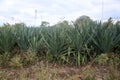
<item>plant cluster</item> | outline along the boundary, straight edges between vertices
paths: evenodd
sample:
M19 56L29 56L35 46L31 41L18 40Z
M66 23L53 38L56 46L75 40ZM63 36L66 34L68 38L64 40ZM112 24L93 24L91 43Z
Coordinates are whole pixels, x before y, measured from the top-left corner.
M0 28L0 55L3 56L8 57L4 59L9 61L9 59L6 59L9 57L12 63L9 64L13 65L13 61L17 60L16 61L15 64L18 64L18 62L21 62L19 57L23 57L22 59L26 58L26 64L28 63L32 64L34 60L33 61L30 57L34 58L36 54L39 60L44 59L50 62L55 62L69 64L83 65L94 59L102 53L108 54L108 55L112 53L115 54L119 54L120 52L120 25L114 24L113 23L110 27L108 24L99 23L95 22L94 23L90 23L81 27L82 26L71 24L66 26L64 25L58 24L53 26L49 26L31 27L27 27L26 25L22 24L8 25L4 25L1 27ZM23 65L21 64L17 65L19 66ZM20 55L21 56L16 56L16 55ZM4 58L5 57L0 57L0 58ZM29 54L29 50L30 48L30 52ZM2 63L1 60L0 63ZM8 63L3 63L6 64Z

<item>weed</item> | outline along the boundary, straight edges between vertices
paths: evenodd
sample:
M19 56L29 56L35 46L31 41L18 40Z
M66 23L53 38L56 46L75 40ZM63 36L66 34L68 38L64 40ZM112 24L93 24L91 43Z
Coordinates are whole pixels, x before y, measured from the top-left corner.
M21 57L19 55L15 55L12 59L11 57L11 61L9 62L9 66L13 67L14 68L22 67Z
M96 60L96 62L100 65L106 65L108 63L109 57L108 59L108 54L104 54L106 53L99 55Z
M8 66L10 59L10 53L9 52L5 52L5 53L0 55L0 66L4 67Z
M23 54L22 59L23 57L22 61L23 65L27 65L25 66L31 65L35 65L33 64L37 63L38 58L37 57L36 53L31 51L32 50L28 50L27 52Z

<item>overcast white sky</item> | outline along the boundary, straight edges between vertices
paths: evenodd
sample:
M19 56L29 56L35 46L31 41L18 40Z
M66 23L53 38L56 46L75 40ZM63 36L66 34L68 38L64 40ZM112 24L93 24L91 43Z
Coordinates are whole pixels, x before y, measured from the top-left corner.
M69 20L69 21L73 20L73 21L77 18L82 15L86 15L90 17L94 20L101 20L102 16L102 10L103 12L103 20L105 20L111 17L115 18L120 17L120 0L5 0L0 0L0 24L2 24L7 22L9 23L22 22L26 23L28 25L40 25L41 21L47 21L51 23L52 24L56 23L61 20ZM102 8L102 1L103 1L103 11ZM36 19L35 16L35 10L36 12Z

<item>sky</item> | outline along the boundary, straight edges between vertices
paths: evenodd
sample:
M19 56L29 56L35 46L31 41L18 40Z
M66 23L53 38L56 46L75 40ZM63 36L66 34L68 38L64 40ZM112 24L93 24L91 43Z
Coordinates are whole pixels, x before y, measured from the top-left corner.
M50 24L54 24L60 21L66 20L71 21L75 21L79 16L86 15L90 17L91 19L96 20L106 20L110 17L120 19L120 0L0 0L0 25L2 25L4 23L8 23L12 24L16 23L23 22L28 25L40 25L41 23L41 21L46 21L50 23Z

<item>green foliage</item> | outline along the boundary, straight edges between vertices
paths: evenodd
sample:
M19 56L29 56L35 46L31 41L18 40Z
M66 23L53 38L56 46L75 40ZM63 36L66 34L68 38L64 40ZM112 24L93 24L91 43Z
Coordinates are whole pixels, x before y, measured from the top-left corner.
M86 25L90 25L91 23L95 23L91 20L93 19L89 19L91 18L85 15L84 15L82 16L81 16L75 20L74 24L77 26L82 27L86 27Z
M86 45L90 42L92 35L89 35L88 30L89 32L89 28L80 28L76 26L74 27L76 28L71 30L69 35L71 43L72 43L71 47L73 48L75 52L79 52L82 51L82 50L84 47Z
M73 65L74 64L75 64L79 66L84 65L89 62L92 58L93 55L95 54L93 61L97 62L100 65L109 65L115 68L119 68L120 66L120 56L119 58L120 50L120 27L119 22L115 24L114 25L110 19L109 22L105 23L95 23L88 17L85 18L84 16L79 20L83 21L82 25L78 20L78 25L74 24L69 24L68 22L64 21L53 26L49 26L48 23L44 22L41 26L42 27L28 27L24 24L22 23L13 25L7 24L3 25L5 26L0 27L0 65L1 67L5 67L10 66L14 68L19 67L33 65L37 63L39 57L39 60L44 59L49 62L54 62ZM53 80L51 74L49 74L49 69L45 68L43 68L44 71L38 71L37 75L39 80L40 79L51 79ZM95 73L93 69L88 69L85 73L84 80L95 80ZM109 74L107 79L110 80L118 80L119 78L116 71L115 73L114 70L109 73L113 73L114 74ZM0 79L2 80L6 80L6 76L3 75L5 74L0 72ZM15 47L15 49L19 48L21 50L17 53L12 54L12 52ZM53 73L53 77L57 75ZM116 54L117 54L117 56L113 56ZM22 76L26 77L27 76L21 75ZM111 54L112 52L113 54L112 56Z
M14 32L16 32L14 34L16 41L15 41L21 50L27 51L29 47L29 41L28 43L29 35L30 35L29 32L29 28L25 27L19 27L17 28L16 28Z
M95 45L93 45L98 52L108 53L112 52L112 48L113 49L118 46L118 45L120 41L120 34L116 31L119 31L116 29L119 29L115 26L111 27L103 26L100 24L96 27L95 32L95 34L93 38L93 44Z
M15 42L15 38L12 31L12 30L13 29L8 26L4 27L3 26L0 30L0 52L9 52L14 46Z
M39 48L40 50L43 45L42 42L43 44L43 42L41 30L43 29L39 28L30 28L28 34L29 38L28 36L29 49L30 47L32 51L37 52L38 52Z
M69 42L66 35L65 36L65 32L64 28L58 27L50 27L52 28L48 28L45 32L44 34L43 32L44 37L43 35L44 38L43 39L46 46L49 51L53 56L57 56L66 52L69 45L68 46Z
M119 23L113 24L109 19L109 22L113 25L106 25L102 23L99 23L91 21L92 20L88 17L83 16L80 20L84 22L84 19L89 21L89 24L87 24L87 23L81 26L82 25L68 24L68 22L64 21L53 26L48 27L45 22L45 25L40 27L28 27L24 24L22 23L13 25L7 24L0 28L0 54L5 55L1 53L10 52L10 55L13 50L16 47L20 49L20 52L25 52L29 51L30 48L31 50L31 51L29 55L27 54L25 55L32 57L30 56L35 54L33 53L37 53L38 54L40 59L42 58L46 58L46 60L51 61L58 61L69 64L73 63L79 65L87 63L91 58L94 53L96 53L96 56L100 55L102 53L106 53L108 54L112 52L115 53L119 53L120 51L120 25L117 24ZM26 59L27 61L27 56Z

